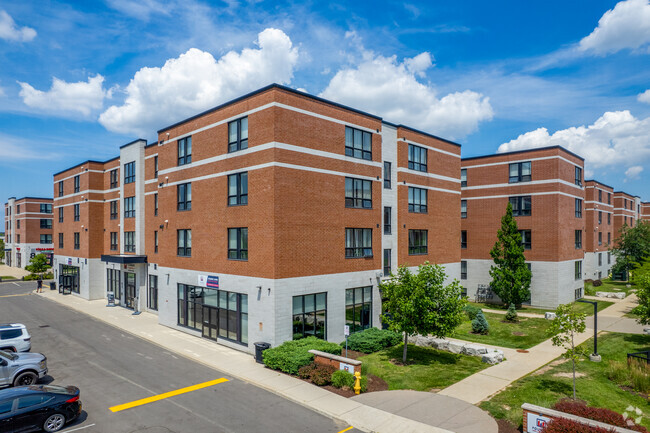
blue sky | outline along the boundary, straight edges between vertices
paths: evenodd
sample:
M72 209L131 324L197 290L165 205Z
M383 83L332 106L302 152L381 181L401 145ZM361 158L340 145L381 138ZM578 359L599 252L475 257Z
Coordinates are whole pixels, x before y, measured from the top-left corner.
M154 141L157 129L275 81L460 142L464 157L559 143L586 158L586 175L650 201L650 4L648 0L605 1L591 0L531 2L513 1L396 2L390 1L323 2L114 0L68 2L24 0L0 3L0 197L52 196L52 174L88 159L104 160L116 156L119 146L139 137Z

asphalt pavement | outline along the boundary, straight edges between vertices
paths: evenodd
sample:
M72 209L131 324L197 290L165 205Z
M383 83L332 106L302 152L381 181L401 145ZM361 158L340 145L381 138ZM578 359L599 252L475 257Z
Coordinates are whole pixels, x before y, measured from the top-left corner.
M78 386L81 390L81 398L84 411L81 418L63 431L100 432L192 433L317 432L359 432L342 421L334 420L265 390L167 350L72 309L49 301L33 294L35 282L0 283L0 321L24 323L32 336L32 351L44 353L48 358L49 377L40 382ZM155 397L177 390L185 390L180 395ZM121 406L133 402L132 407L113 412ZM186 391L189 386L204 384L202 388Z

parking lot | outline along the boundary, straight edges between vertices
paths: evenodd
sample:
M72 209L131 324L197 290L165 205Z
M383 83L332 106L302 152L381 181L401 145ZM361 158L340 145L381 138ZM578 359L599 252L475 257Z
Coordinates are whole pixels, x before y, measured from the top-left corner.
M80 313L31 294L36 283L0 283L0 317L2 322L16 322L25 324L32 336L32 351L44 353L48 359L49 376L40 382L80 387L84 412L80 418L62 431L105 432L145 432L149 433L188 432L359 432L342 422L333 420L250 384L161 348Z

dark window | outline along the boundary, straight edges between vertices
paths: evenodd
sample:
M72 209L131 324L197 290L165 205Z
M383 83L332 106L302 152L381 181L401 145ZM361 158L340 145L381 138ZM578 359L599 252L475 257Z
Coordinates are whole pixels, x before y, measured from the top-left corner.
M110 188L113 189L118 187L119 180L118 173L118 169L114 169L110 171Z
M192 162L192 141L191 137L186 137L178 140L178 167Z
M60 223L64 222L64 208L63 206L59 208L58 209L58 220Z
M348 325L351 333L361 331L372 326L372 286L358 288L346 289L345 296L346 303L345 308L346 325Z
M63 188L64 186L63 181L59 181L58 184L58 196L61 197L64 195Z
M574 274L575 280L581 280L582 278L582 261L576 261L575 264L575 276Z
M532 239L531 230L519 230L519 233L521 237L521 243L525 250L526 249L531 249L532 247Z
M74 213L74 221L80 221L80 206L79 204L75 204L73 205Z
M466 249L467 247L467 231L463 230L462 232L461 230L461 249Z
M113 220L118 218L118 201L116 200L111 202L110 203L110 219Z
M611 215L609 212L607 215L608 225L611 225Z
M372 257L372 229L354 228L346 228L345 231L346 236L345 251L345 258Z
M519 196L517 197L510 197L509 200L512 206L513 212L513 216L530 216L532 207L531 196Z
M248 121L247 117L246 117L233 121L228 124L228 152L232 152L249 148L248 147Z
M427 172L427 150L428 149L410 144L408 146L408 168L414 170L423 172Z
M242 172L244 173L239 173L228 176L228 206L239 205L244 205L248 204L248 172Z
M126 197L124 200L124 218L131 218L135 217L135 197Z
M351 208L372 208L372 181L346 177L345 180L345 206Z
M75 176L74 177L74 193L76 193L80 192L80 177L81 176L77 175Z
M118 269L107 269L107 292L114 292L115 299L120 299L121 295L120 291L120 287L121 271Z
M154 177L157 178L158 176L159 167L158 160L158 156L154 156Z
M20 214L20 205L17 205L17 209L16 213L19 214Z
M185 183L177 185L177 210L182 211L191 210L191 183Z
M460 176L461 183L461 187L466 187L467 185L467 169L461 169L461 178Z
M461 200L461 218L467 218L467 200Z
M511 163L509 166L509 183L524 182L531 181L531 161L527 162Z
M599 246L602 245L602 232L598 232L598 244Z
M608 204L612 205L611 204L611 193L608 193Z
M315 336L322 339L326 339L327 335L326 331L327 327L327 293L312 294L293 297L292 307L293 319L293 339L295 340L311 336Z
M20 240L20 234L17 234L16 238L17 242L17 243L21 243Z
M575 230L574 234L575 242L575 249L581 249L582 247L582 230Z
M607 234L607 244L610 245L611 243L611 234L609 231Z
M157 311L158 309L158 275L149 275L149 283L147 301L147 305L149 309Z
M219 290L218 293L218 298L214 298L218 303L217 318L218 316L218 333L219 337L225 339L245 344L248 344L248 296L245 294L241 294ZM211 305L215 302L209 298L209 289L206 289L205 304Z
M126 163L124 166L124 184L126 184L135 182L135 163L133 160L132 162Z
M427 213L427 190L422 188L408 187L408 211L414 213Z
M158 193L155 193L154 196L154 216L158 216Z
M461 279L466 280L467 278L467 261L461 261L460 264L461 265L460 276Z
M345 154L352 157L370 160L372 159L372 136L369 132L363 131L349 127L346 127L345 132Z
M52 219L40 219L40 228L43 229L51 229L52 227Z
M50 234L40 234L40 244L51 244L52 242L52 235Z
M387 189L391 189L391 163L385 161L384 164L384 188Z
M154 253L158 253L159 240L158 231L154 231Z
M40 213L44 213L51 214L52 212L52 204L48 204L42 203L40 205ZM18 208L19 210L19 205Z
M80 249L80 233L78 232L74 232L74 249L76 250Z
M575 167L575 184L579 186L582 186L582 168L579 167Z
M383 269L383 275L386 277L390 276L391 272L391 249L384 249L384 255L383 260L384 258Z
M20 222L22 221L18 220L16 222L16 228L19 229L20 229Z
M599 225L602 224L602 211L598 211L598 223Z
M235 260L248 260L248 228L228 228L228 258Z
M129 232L124 232L124 252L135 252L135 234L134 230Z
M384 207L384 234L391 234L392 230L391 219L392 215L392 211L391 207Z
M202 331L203 323L203 305L207 303L205 298L218 300L218 290L181 284L178 284L178 324L184 326Z
M602 266L602 253L598 253L598 266Z
M63 249L64 247L64 235L63 233L59 233L58 236L58 247L59 249Z
M609 251L607 254L607 263L610 264L611 264L611 254Z
M428 230L409 230L408 235L408 255L414 255L427 254L428 248Z
M575 200L575 217L578 218L582 218L582 200L577 198Z
M46 398L48 399L52 398L46 395L45 395L38 394L34 395L28 395L18 398L17 409L21 409L41 404Z
M602 190L599 189L598 192L598 201L602 203Z
M184 257L191 257L191 251L192 243L191 234L191 230L187 229L183 229L181 230L177 230L177 255Z
M118 232L110 232L110 250L115 251L118 249Z

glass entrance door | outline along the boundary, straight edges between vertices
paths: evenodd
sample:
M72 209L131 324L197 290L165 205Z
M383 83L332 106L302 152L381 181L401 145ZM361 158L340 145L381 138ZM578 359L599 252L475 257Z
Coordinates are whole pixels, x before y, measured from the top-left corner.
M203 322L202 333L203 337L211 339L216 341L218 334L218 308L213 307L204 305L203 308Z
M136 273L125 272L125 307L130 309L134 309L136 298Z

